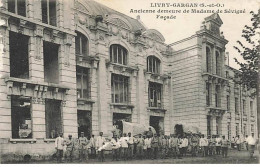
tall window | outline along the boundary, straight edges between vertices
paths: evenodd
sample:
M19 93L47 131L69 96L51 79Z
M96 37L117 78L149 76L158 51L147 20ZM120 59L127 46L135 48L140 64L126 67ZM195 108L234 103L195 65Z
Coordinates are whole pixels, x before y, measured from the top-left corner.
M229 121L227 124L228 136L228 140L232 139L231 138L231 123Z
M111 96L112 100L112 103L128 103L129 101L129 77L121 76L123 75L112 74L111 81L111 92L112 92Z
M251 133L254 133L255 129L254 128L254 124L251 124Z
M45 113L46 131L46 138L56 138L60 132L62 132L63 129L62 128L61 105L61 101L49 99L46 99L45 102Z
M56 26L57 22L56 13L56 0L41 0L42 12L42 22L48 24L53 25L51 26Z
M250 113L252 117L254 115L253 108L253 101L250 101Z
M243 114L246 115L246 102L243 98L242 103Z
M217 107L221 107L221 100L220 87L219 85L216 85L215 90L215 106Z
M236 136L239 135L239 123L236 123Z
M149 107L156 107L161 108L162 106L161 102L162 98L161 100L162 92L162 85L157 83L151 82L149 82L148 95L149 93Z
M88 39L82 34L78 32L77 33L76 31L77 35L75 39L75 49L76 55L81 55L79 56L83 55L81 56L86 57L88 53Z
M244 136L247 135L247 130L246 126L248 125L244 124L243 127L243 134Z
M206 68L207 72L211 72L211 52L209 48L207 46L206 49Z
M26 0L8 0L7 3L8 7L8 11L22 16L26 17Z
M148 56L147 59L147 71L153 73L159 74L160 72L160 63L161 63L159 59L157 57L153 56Z
M77 97L80 98L90 98L90 91L89 74L89 70L87 68L83 68L77 67Z
M238 99L239 98L235 97L235 113L238 114L239 114L238 107Z
M211 84L207 82L206 83L206 102L207 106L210 106L211 100Z
M216 132L217 134L221 134L221 118L220 117L216 117Z
M221 75L221 58L219 54L220 53L216 51L216 73L217 75Z
M11 99L11 113L12 131L12 138L16 139L19 138L32 138L32 129L31 110L31 99L29 98L16 96L12 96Z
M10 59L10 75L11 77L27 79L29 78L29 57L28 50L29 36L27 36L13 32L10 31L9 36L9 41Z
M211 135L211 116L207 116L207 135Z
M59 82L59 46L60 45L49 42L44 41L43 43L43 47L44 65L44 81L47 82L54 83L58 84Z
M125 65L127 65L127 55L128 53L126 49L122 46L117 44L114 44L110 46L110 61L114 63Z
M229 112L230 108L230 96L228 95L226 97L227 105L227 109Z

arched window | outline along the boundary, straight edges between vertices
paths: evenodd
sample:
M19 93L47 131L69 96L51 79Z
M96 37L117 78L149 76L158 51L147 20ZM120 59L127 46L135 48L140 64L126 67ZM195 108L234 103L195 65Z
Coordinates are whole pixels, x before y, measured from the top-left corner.
M75 39L75 47L76 51L75 49L76 55L77 55L85 57L88 55L88 40L82 33L76 32L77 35Z
M206 49L206 68L207 72L211 72L211 52L209 48L207 46Z
M217 75L221 75L221 69L220 56L218 51L216 51L216 73Z
M126 50L123 46L116 44L114 44L110 46L110 61L114 63L125 65L127 65L127 53L128 55L127 48Z
M157 57L153 56L148 56L147 59L147 71L153 73L159 74L160 72L160 63L161 63L159 59Z

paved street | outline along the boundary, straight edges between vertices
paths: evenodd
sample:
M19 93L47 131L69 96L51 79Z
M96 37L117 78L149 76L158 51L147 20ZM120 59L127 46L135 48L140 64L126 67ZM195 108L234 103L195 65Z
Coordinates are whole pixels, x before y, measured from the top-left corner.
M107 158L104 163L103 161L102 163L92 159L89 160L88 163L93 164L131 164L152 164L156 163L161 164L208 164L206 163L215 164L258 164L259 162L259 154L257 150L254 155L254 156L255 157L250 159L249 156L248 152L244 150L242 151L233 150L229 150L228 157L226 158L222 158L222 156L218 155L219 156L201 157L196 157L194 158L189 155L188 156L181 159L168 159L148 160L139 160L119 161L112 161L111 158ZM38 162L29 162L33 164L38 163L46 164L49 163L54 164L57 162L55 161L40 161L42 162L36 161ZM80 164L85 164L82 162L74 162L73 164L79 163Z

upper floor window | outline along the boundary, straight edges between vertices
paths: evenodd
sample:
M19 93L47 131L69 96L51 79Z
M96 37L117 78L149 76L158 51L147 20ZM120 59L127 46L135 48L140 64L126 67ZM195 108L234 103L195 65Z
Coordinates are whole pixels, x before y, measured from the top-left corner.
M26 0L8 0L7 3L8 7L8 11L22 16L26 17Z
M88 39L82 34L78 32L76 32L77 35L75 39L75 49L76 55L82 55L83 57L87 56L88 52Z
M239 103L238 105L238 98L236 96L235 101L235 113L238 114L239 114L238 107Z
M253 115L254 115L253 110L253 101L250 101L250 114Z
M53 25L51 26L55 26L57 25L56 10L56 0L41 0L42 14L42 22L48 24Z
M153 73L159 74L160 72L160 63L161 63L159 59L157 57L153 56L148 56L147 59L147 71Z
M246 99L245 101L243 98L242 103L243 114L246 115Z
M122 46L117 44L114 44L110 46L110 61L114 63L125 65L127 65L127 55L128 53L126 49Z
M217 75L221 75L221 58L219 52L216 51L216 73Z
M77 97L80 98L90 98L90 89L89 74L89 70L87 68L83 68L77 67Z
M227 109L229 112L230 108L230 96L228 95L226 96L227 102Z
M29 78L29 53L28 55L29 36L27 36L17 33L10 31L9 36L9 41L10 59L10 75L11 77L27 79Z
M210 106L211 100L211 84L207 82L206 83L206 105L209 106Z
M206 68L207 72L211 72L211 52L209 47L206 47Z
M111 79L111 93L112 103L128 103L129 101L129 77L124 76L115 74L112 74Z
M221 96L220 92L221 94L220 90L220 86L218 85L216 85L215 90L215 101L216 105L215 103L216 107L221 107Z
M161 108L162 106L162 101L161 103L162 97L162 85L158 83L150 82L149 83L148 93L149 95L149 107L156 107Z

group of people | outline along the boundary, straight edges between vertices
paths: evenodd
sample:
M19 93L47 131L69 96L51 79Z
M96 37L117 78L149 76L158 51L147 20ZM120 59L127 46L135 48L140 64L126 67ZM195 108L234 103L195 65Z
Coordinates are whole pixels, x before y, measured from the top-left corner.
M112 149L112 156L114 161L123 160L141 159L174 158L180 158L187 156L187 152L191 153L191 157L202 156L222 155L224 158L227 157L229 144L231 143L224 136L220 137L219 135L212 135L206 136L202 134L196 134L192 133L175 135L177 134L165 135L159 135L152 133L150 128L146 135L140 134L134 136L129 132L128 134L124 133L120 135L114 133L112 139L106 139L101 131L98 137L94 138L94 134L89 140L84 136L84 133L82 133L78 140L80 160L88 161L88 154L95 155L97 154L99 161L104 161L104 151L108 148ZM64 145L66 148L65 157L68 161L72 161L73 155L74 143L70 134L68 139L63 139L61 134L56 140L55 145L57 152L57 159L60 163L63 155ZM250 151L250 156L252 157L254 152L256 141L253 136L249 136L247 139L248 146Z

